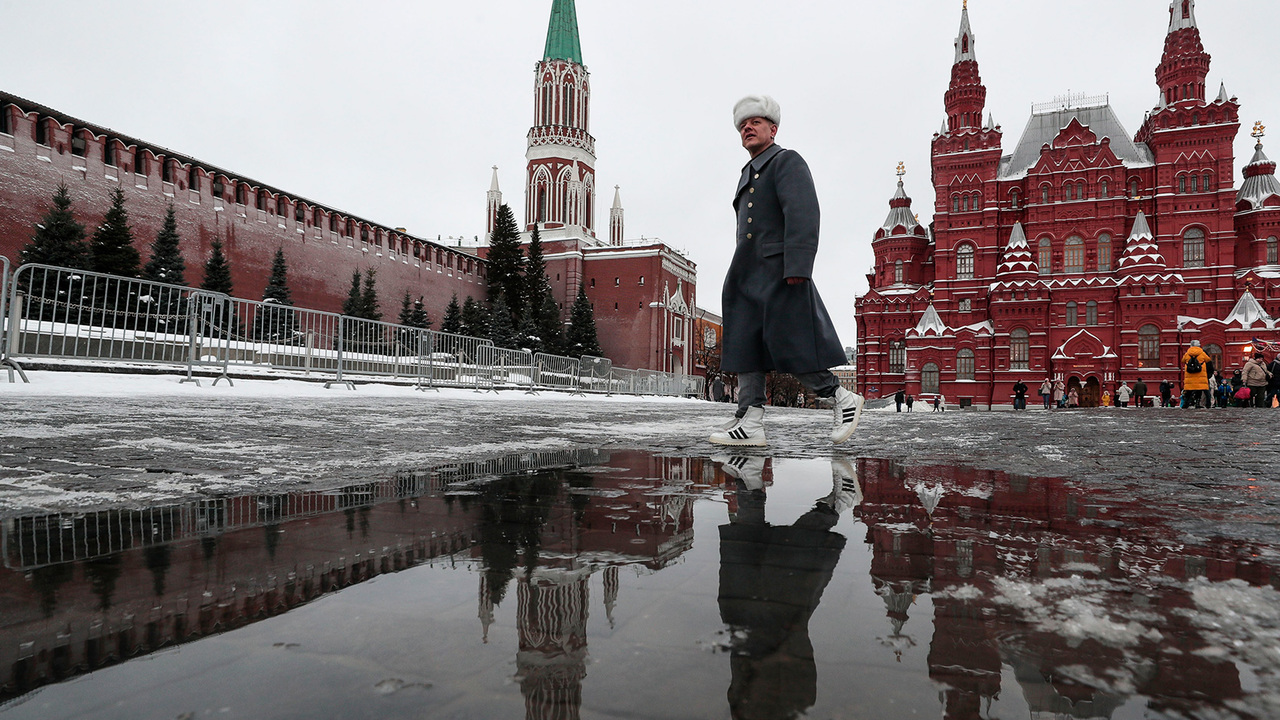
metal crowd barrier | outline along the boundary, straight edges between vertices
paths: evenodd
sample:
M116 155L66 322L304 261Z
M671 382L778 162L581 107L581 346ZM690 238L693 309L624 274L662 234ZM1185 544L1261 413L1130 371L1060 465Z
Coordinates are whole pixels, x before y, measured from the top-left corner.
M476 376L476 390L490 390L495 391L506 388L525 388L530 392L534 391L533 378L534 371L532 354L526 350L511 350L489 345L479 347L479 361Z
M536 387L557 390L579 391L580 362L576 359L540 353L533 354L534 374L533 383Z
M699 396L704 379L668 373L613 368L610 360L586 355L580 359L496 347L489 340L241 298L188 287L39 264L26 264L9 273L9 260L0 255L0 363L8 368L10 383L17 372L27 382L20 360L71 360L95 363L146 364L184 368L191 382L197 367L231 383L231 374L272 376L291 375L312 376L354 387L351 377L413 380L418 388L446 386L489 390L512 389Z

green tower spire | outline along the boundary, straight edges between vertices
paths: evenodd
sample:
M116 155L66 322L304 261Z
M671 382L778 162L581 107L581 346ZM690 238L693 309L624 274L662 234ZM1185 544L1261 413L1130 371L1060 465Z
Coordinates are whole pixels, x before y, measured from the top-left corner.
M583 65L582 58L574 0L553 0L544 56L544 61L553 60L563 60Z

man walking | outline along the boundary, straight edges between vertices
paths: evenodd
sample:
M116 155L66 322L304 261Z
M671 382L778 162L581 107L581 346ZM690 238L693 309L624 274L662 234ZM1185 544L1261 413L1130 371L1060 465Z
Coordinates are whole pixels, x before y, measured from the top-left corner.
M1135 407L1140 408L1144 407L1145 403L1145 399L1148 389L1142 378L1138 378L1136 383L1133 387L1133 393L1135 400Z
M736 249L724 282L722 301L724 324L722 370L738 373L738 410L734 421L708 438L716 444L760 446L767 444L763 423L766 373L773 370L790 373L819 397L834 400L834 426L829 436L834 444L844 443L856 429L864 398L843 388L829 368L846 363L843 347L811 278L819 239L819 208L816 191L808 166L798 153L779 147L775 140L781 116L779 104L768 96L748 96L734 105L734 120L742 145L752 157L742 172L733 204L737 215Z

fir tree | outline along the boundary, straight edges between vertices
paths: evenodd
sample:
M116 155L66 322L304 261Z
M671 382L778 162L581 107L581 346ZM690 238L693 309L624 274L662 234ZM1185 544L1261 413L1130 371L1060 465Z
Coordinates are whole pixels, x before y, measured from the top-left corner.
M488 288L487 297L491 307L499 293L504 296L504 303L511 312L509 320L512 324L522 309L525 291L521 268L524 260L520 245L519 231L513 214L509 206L505 204L499 207L487 257L487 272Z
M409 324L412 327L422 329L430 329L433 323L425 307L423 297L419 296L415 301Z
M514 349L518 345L515 327L511 321L511 313L507 305L504 294L499 292L491 305L489 319L488 337L495 346L499 348Z
M580 283L577 297L571 311L570 326L567 333L566 344L567 355L580 359L583 355L602 356L602 352L599 346L592 307L585 293L585 289Z
M36 263L78 269L88 269L88 247L85 241L86 234L84 226L75 220L71 208L72 202L66 185L60 185L53 197L53 204L39 222L31 239L19 253L19 264Z
M413 301L410 293L407 289L403 295L401 308L397 320L397 324L408 327L412 327L413 307Z
M352 277L351 286L342 308L342 315L353 317L361 317L362 298L361 295L361 274L358 270L354 270Z
M151 256L143 270L143 278L152 281L185 286L185 264L180 251L180 237L178 233L174 206L170 202L162 227L151 247Z
M215 238L212 242L211 254L204 267L204 278L201 284L201 289L230 295L233 291L231 269L227 258L223 251L223 245L221 240Z
M457 334L462 332L462 314L456 293L454 293L451 300L446 309L441 328L442 332Z
M293 303L287 281L287 266L283 248L278 248L275 254L269 279L263 293L263 305L259 306L255 322L255 338L277 342L288 342L294 339L296 325L296 314L292 309Z
M231 269L220 240L215 238L212 242L212 251L204 269L204 279L201 285L203 290L231 295L233 291ZM238 320L235 316L223 317L230 314L230 305L226 303L210 304L204 312L203 321L208 323L208 332L216 336L224 336L228 333L234 334L238 333Z
M559 355L565 352L565 340L564 327L560 317L560 311L551 293L549 291L543 298L543 308L537 323L537 331L542 347L542 352Z
M111 208L107 211L101 224L95 232L90 242L90 251L91 269L100 273L125 277L136 277L140 274L141 257L133 242L132 232L128 224L128 217L123 189L118 187L113 192Z
M460 316L460 334L476 337L488 337L488 324L484 307L472 297L468 297L463 304Z
M532 353L545 352L542 340L538 333L536 324L530 312L530 308L526 307L525 311L521 315L520 320L516 327L516 347L527 350Z
M527 258L524 265L524 307L532 309L531 315L536 319L541 312L543 296L551 293L551 286L546 274L546 265L539 231L535 225L527 251Z
M361 317L368 320L379 321L383 318L380 310L375 281L376 271L372 268L368 268L365 273L363 289L360 298Z

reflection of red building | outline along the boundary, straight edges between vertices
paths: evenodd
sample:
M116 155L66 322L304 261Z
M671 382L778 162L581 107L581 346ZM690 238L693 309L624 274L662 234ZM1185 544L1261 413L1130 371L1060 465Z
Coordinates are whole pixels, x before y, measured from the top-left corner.
M858 383L870 397L887 397L902 387L914 395L942 392L950 400L978 406L1009 404L1013 385L1021 380L1034 388L1048 375L1081 389L1082 404L1094 405L1123 380L1132 384L1140 377L1152 388L1165 378L1180 382L1179 359L1190 340L1198 338L1223 369L1239 368L1251 338L1280 339L1271 319L1280 315L1280 184L1260 142L1238 192L1233 185L1239 103L1222 88L1214 98L1205 84L1210 58L1201 44L1193 0L1173 3L1164 53L1156 72L1161 98L1131 137L1104 97L1067 97L1035 107L1018 144L1006 155L1002 149L1002 129L985 112L986 87L982 83L967 9L963 11L946 105L947 119L932 141L933 226L919 224L902 181L890 202L890 214L874 238L875 265L868 276L870 291L858 299Z
M1280 574L1256 560L1253 550L1222 541L1199 547L1188 546L1148 500L1078 492L1059 479L1044 479L954 467L909 468L889 461L861 460L858 468L864 499L856 512L867 525L873 555L871 572L893 633L883 642L893 648L913 645L908 614L915 594L933 595L933 633L928 656L930 677L942 685L943 718L976 720L987 703L1000 694L1002 667L1011 667L1034 716L1106 717L1130 695L1159 696L1162 710L1178 717L1200 716L1243 695L1239 670L1230 659L1199 652L1206 644L1187 610L1195 606L1185 585L1174 582L1203 577L1216 582L1238 578L1259 586L1276 582ZM1121 625L1129 618L1141 616L1144 633L1130 644L1110 644L1046 629L1043 613L1057 602L1088 602L1091 596L1104 623L1116 611ZM1035 610L997 600L1011 586L1042 605ZM1082 682L1081 667L1099 684Z

